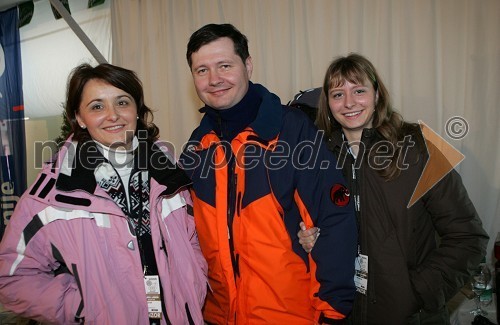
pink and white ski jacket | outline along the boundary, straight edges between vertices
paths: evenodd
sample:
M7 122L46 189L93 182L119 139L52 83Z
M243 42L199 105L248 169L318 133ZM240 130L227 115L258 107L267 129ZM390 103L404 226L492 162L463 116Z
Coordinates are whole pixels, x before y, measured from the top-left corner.
M0 245L0 302L6 308L24 316L47 323L60 324L84 323L93 324L149 324L147 302L137 238L130 228L126 216L118 206L95 182L94 170L82 168L75 142L68 141L56 156L55 160L45 166L34 183L21 197L12 216ZM207 284L207 266L200 250L192 213L191 200L186 187L190 182L178 167L170 162L170 157L164 146L158 143L150 146L147 158L150 181L150 227L167 315L172 324L203 324L201 309L205 299ZM164 316L161 323L166 324Z

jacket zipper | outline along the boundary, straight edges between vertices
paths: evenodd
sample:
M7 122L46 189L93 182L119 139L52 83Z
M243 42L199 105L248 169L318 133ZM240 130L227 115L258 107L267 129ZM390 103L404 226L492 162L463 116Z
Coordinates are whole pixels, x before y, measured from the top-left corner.
M363 161L354 160L351 166L352 170L352 189L355 202L355 209L358 226L358 254L362 253L361 244L361 237L366 238L365 233L366 235L366 226L362 216L361 199L361 186L360 186L362 175L362 169ZM366 296L358 301L360 301L361 318L356 320L365 323L367 314L368 304L372 304L376 303L375 283L374 282L370 272L369 261L370 256L368 256L368 284ZM364 155L358 155L359 159L363 159Z
M228 233L231 259L233 270L235 282L237 277L239 274L239 269L237 261L238 259L234 252L233 229L233 222L236 211L236 199L237 179L237 175L235 172L235 160L231 159L229 162L228 185L227 217Z

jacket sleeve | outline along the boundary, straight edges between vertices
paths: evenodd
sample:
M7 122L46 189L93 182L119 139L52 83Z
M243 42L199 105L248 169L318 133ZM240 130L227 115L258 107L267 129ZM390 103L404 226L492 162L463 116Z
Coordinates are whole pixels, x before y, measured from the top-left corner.
M426 193L422 200L431 218L435 229L439 237L438 247L421 262L415 269L410 271L412 284L423 308L429 311L437 310L456 294L469 278L471 269L478 264L484 256L489 237L484 230L480 219L469 197L459 174L452 168L450 172ZM439 150L433 146L428 144L428 150L434 162L441 165L449 164Z
M337 169L337 161L333 154L327 149L322 140L322 136L312 124L305 123L301 133L303 137L299 143L310 143L314 150L300 150L304 153L297 157L299 162L299 168L295 168L296 178L296 189L295 200L298 204L302 219L306 221L306 225L310 227L312 223L321 229L320 235L311 253L312 261L310 265L312 274L315 274L316 286L313 282L311 293L313 304L320 321L327 323L335 319L344 319L351 311L355 293L354 278L354 266L357 249L357 228L354 207L340 169Z
M208 282L207 273L208 275L208 265L202 253L198 238L197 232L195 226L193 211L193 204L188 190L183 192L183 197L185 198L187 205L187 215L188 213L187 225L188 237L189 235L191 245L193 249L197 262L205 277L205 282L209 283Z
M166 226L164 230L164 240L166 241L168 265L162 257L157 261L159 269L168 269L168 277L164 280L169 282L165 295L167 313L171 315L172 323L188 323L184 309L185 307L194 324L198 324L203 322L202 310L206 296L207 284L207 264L201 252L192 214L192 204L188 190L184 190L174 197L162 199L163 209L162 214Z
M35 319L42 322L65 324L76 323L75 318L81 299L75 279L72 274L66 273L55 275L54 271L59 267L51 252L50 244L41 231L36 231L41 223L37 215L32 213L28 207L34 203L21 198L16 207L0 244L0 303L7 309L26 318Z

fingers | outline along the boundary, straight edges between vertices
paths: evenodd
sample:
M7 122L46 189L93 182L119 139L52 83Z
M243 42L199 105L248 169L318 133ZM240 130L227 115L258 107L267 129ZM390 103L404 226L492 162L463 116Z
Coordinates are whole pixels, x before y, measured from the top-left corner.
M320 234L320 228L316 227L313 227L308 229L307 230L305 225L302 221L299 225L301 230L298 232L299 242L307 253L311 252L312 248L313 248L316 241Z
M305 229L307 230L301 229L297 234L299 238L299 240L306 242L314 241L319 235L320 229L316 227L311 227L313 228Z
M311 252L313 247L314 247L314 242L309 242L311 243L302 244L303 249L308 253L310 253Z

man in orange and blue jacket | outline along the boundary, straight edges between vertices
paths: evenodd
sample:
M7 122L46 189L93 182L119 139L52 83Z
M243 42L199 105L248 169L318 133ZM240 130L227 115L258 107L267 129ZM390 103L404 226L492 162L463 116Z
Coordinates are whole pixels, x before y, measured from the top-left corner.
M250 82L253 65L248 50L248 39L230 24L208 24L192 34L187 47L187 57L198 96L206 104L200 111L205 114L199 126L195 129L180 159L181 164L193 182L192 194L196 226L202 251L208 263L210 287L204 309L204 320L210 324L341 324L351 310L355 292L353 277L357 243L357 230L353 204L340 171L336 169L336 160L323 144L322 135L300 110L281 105L279 98L261 85ZM308 227L317 226L322 231L310 256L301 248L297 234L302 220Z

